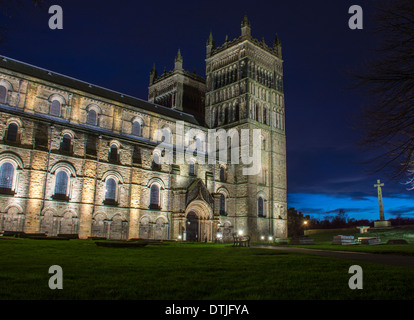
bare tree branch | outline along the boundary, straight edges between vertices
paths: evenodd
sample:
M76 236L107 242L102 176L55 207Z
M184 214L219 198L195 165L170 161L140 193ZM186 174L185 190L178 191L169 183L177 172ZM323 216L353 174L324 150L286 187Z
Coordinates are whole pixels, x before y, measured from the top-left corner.
M414 0L393 0L391 1L381 1L376 9L377 13L374 20L377 26L375 31L381 39L381 45L376 51L376 58L365 66L362 72L352 74L356 81L355 87L363 89L369 98L371 103L363 108L359 117L358 128L364 133L358 144L365 149L383 150L383 154L372 161L376 164L376 171L391 167L391 177L398 181L406 177L414 172Z

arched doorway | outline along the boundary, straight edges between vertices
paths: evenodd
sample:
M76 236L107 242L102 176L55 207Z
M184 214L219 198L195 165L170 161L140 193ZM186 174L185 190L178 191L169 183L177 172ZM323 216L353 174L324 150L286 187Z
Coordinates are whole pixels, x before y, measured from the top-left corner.
M215 221L213 217L213 213L212 209L206 201L197 199L188 204L186 211L184 224L185 222L186 241L203 242L210 242L214 241L215 237L215 231L217 228L217 221Z
M199 219L196 213L192 211L187 214L186 225L186 240L190 242L196 242L198 241L199 227Z

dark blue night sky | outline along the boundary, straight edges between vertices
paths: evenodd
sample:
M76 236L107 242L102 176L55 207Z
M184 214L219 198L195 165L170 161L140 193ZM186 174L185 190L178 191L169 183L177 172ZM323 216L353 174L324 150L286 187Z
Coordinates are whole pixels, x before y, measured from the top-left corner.
M240 35L240 24L246 13L252 26L252 35L259 39L264 38L267 44L272 45L276 32L282 42L284 63L286 109L288 185L288 206L319 218L335 214L341 208L352 218L378 219L378 206L374 184L378 178L384 182L384 206L386 219L398 215L414 217L414 203L412 195L403 184L389 181L383 173L369 174L370 166L360 164L373 155L357 149L357 132L352 129L360 107L366 102L360 93L352 89L348 71L356 71L374 56L377 41L372 32L374 26L370 18L372 1L323 0L250 1L126 1L53 1L46 4L43 11L25 0L10 12L11 18L0 14L0 26L6 28L6 41L0 48L0 54L146 100L150 69L155 61L159 73L172 69L176 53L180 48L184 61L184 68L205 75L205 44L211 31L218 46L223 43L227 34L230 40ZM356 4L364 9L364 30L352 30L348 28L349 7ZM51 30L48 26L49 15L47 11L50 4L60 4L63 9L63 30Z

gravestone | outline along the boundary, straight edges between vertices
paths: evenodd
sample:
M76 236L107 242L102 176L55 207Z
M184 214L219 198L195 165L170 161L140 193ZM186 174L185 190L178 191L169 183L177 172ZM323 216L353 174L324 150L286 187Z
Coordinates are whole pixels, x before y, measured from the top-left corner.
M337 235L339 236L334 236L333 239L332 244L343 245L355 245L356 243L354 237L355 236L351 236Z
M381 239L376 237L361 237L357 239L360 244L367 245L377 245L381 244Z
M293 238L290 242L289 244L291 244L298 245L296 244L305 245L310 245L314 244L314 240L311 238L307 236L301 236L298 238Z

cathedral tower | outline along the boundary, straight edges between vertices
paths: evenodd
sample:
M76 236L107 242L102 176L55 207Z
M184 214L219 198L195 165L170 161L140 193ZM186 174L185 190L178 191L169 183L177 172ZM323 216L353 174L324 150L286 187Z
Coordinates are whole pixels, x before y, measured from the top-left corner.
M150 73L150 77L148 101L154 103L194 115L200 124L203 124L205 116L204 113L205 79L198 75L194 72L190 72L183 69L183 58L179 49L174 61L174 69L167 72L166 70L159 76L155 67L155 63Z
M216 47L211 33L207 42L206 59L206 98L205 121L209 128L228 130L234 128L238 130L247 129L251 132L255 129L261 129L261 165L262 169L258 175L242 175L242 164L229 164L227 170L234 173L234 185L236 189L235 210L233 214L226 217L234 225L235 229L247 234L254 235L256 239L270 236L287 237L287 196L286 159L285 109L283 87L283 66L281 43L276 35L272 48L268 46L263 39L259 41L251 36L251 26L246 15L241 23L241 35L237 38L230 41L226 40L222 46ZM252 134L250 134L250 141L241 141L241 145L246 144L253 145Z

